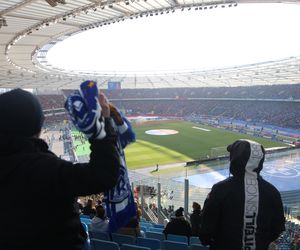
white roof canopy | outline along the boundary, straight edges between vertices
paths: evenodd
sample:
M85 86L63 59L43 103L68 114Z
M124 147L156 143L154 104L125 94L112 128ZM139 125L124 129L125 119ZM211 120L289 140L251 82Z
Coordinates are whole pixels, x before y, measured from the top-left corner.
M166 13L183 8L211 8L216 5L225 6L247 3L261 3L261 1L242 0L238 1L223 0L219 1L203 0L109 0L105 1L91 0L80 0L76 1L66 0L66 4L58 3L55 7L51 7L48 3L65 2L62 0L58 1L52 0L9 0L11 1L0 1L0 88L13 88L17 87L38 89L67 89L77 88L80 82L87 79L94 79L105 88L108 81L122 81L122 88L153 88L186 87L227 86L283 84L293 84L300 83L300 57L293 57L276 61L247 65L238 67L199 71L171 73L163 73L147 75L121 74L106 74L94 72L73 72L57 68L49 64L46 59L47 52L56 42L76 33L92 28L115 23L124 19L131 19L146 15L155 15L162 12ZM299 4L299 1L279 1L283 3ZM276 0L272 1L265 2L279 3Z

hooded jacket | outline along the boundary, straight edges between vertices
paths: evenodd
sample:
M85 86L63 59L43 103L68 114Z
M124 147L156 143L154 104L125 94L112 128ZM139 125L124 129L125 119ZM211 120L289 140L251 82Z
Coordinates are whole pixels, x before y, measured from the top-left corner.
M76 203L76 197L98 193L113 187L118 179L120 163L115 146L115 136L108 136L101 140L90 140L91 146L90 163L75 164L61 159L48 150L48 146L43 140L18 136L0 135L0 195L1 199L0 212L0 250L48 249L81 250L86 236L81 224Z
M285 228L285 221L282 203L280 194L276 188L271 184L263 179L259 174L263 166L265 152L262 146L254 141L246 140L238 140L227 148L230 153L230 172L233 176L226 179L214 185L211 190L204 204L202 215L202 223L200 231L200 240L205 245L210 245L210 249L235 250L239 250L243 249L248 250L267 250L270 243L276 239Z

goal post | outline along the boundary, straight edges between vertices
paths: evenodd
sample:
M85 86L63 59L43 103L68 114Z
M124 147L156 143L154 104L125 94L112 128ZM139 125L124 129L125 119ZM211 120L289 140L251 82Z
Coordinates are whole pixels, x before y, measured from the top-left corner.
M224 147L217 147L211 148L211 150L210 157L213 158L220 157L229 156L229 152L227 150L227 146L222 146Z

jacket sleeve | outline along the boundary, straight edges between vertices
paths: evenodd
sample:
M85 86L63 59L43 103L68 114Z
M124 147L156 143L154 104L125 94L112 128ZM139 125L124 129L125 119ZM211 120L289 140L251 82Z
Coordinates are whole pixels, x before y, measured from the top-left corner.
M105 123L107 135L104 139L98 140L99 139L90 140L90 147L91 151L90 156L90 161L87 163L79 163L75 164L61 159L53 155L48 154L49 155L47 163L44 158L39 159L41 161L38 165L44 165L38 171L36 177L42 192L44 188L50 190L57 195L66 196L82 196L99 193L107 190L113 187L117 182L119 175L120 164L119 155L116 146L116 136L115 132L107 120Z
M272 200L274 201L273 208L274 208L273 211L274 214L272 220L271 231L272 229L271 235L271 239L269 240L273 241L276 240L285 229L285 220L283 206L281 198L280 193L276 190L274 199Z
M211 191L208 195L204 203L204 206L202 212L202 223L200 229L199 237L203 245L210 245L212 244L214 240L214 236L218 227L218 223L220 216L220 211L221 207L220 203L220 199L218 196L218 194L216 186L214 185L211 190Z

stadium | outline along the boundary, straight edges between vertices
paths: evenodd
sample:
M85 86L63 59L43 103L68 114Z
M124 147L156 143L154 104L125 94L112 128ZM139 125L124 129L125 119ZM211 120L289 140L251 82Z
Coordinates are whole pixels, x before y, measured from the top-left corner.
M41 104L45 118L42 137L49 145L50 150L63 159L74 162L88 162L90 158L90 146L88 140L72 126L64 106L66 98L78 88L81 82L88 80L95 80L103 92L112 103L122 111L131 123L136 134L136 141L125 149L129 178L135 197L141 205L143 216L141 226L150 239L151 232L161 233L160 227L163 221L174 214L174 208L183 207L186 218L192 210L192 202L197 201L202 207L213 185L229 177L229 153L226 146L239 139L248 139L261 143L266 150L265 164L261 174L263 178L275 186L279 191L283 202L287 229L274 244L273 249L299 249L298 241L300 210L300 60L299 53L283 58L234 66L170 71L129 72L108 70L104 71L67 69L53 64L49 59L49 55L56 47L71 38L92 30L99 30L122 23L129 23L134 20L191 11L207 11L231 9L263 2L252 0L224 0L220 1L204 0L189 1L173 0L115 0L111 1L85 0L76 1L54 0L13 0L0 2L0 94L15 88L26 89L36 95ZM299 1L280 1L281 6L289 4L297 6ZM208 249L206 248L193 248L191 242L182 240L187 245L177 249L185 249L189 243L191 249ZM83 223L90 224L88 218L82 218ZM263 1L269 5L278 1ZM79 197L83 201L92 197ZM107 249L99 248L93 245L91 249Z

